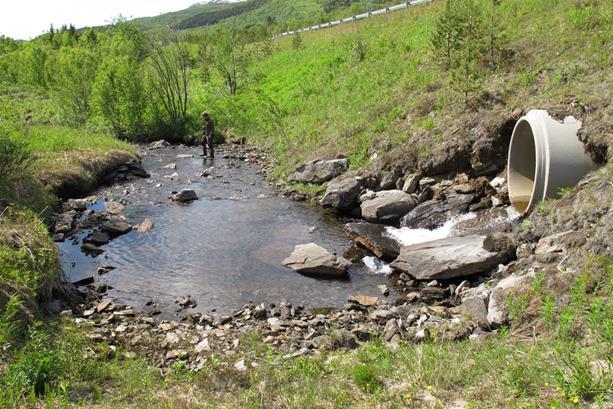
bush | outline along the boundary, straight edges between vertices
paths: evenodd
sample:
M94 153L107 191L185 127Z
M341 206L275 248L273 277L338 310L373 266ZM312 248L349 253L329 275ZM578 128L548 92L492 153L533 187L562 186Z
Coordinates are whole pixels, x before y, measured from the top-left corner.
M0 183L8 179L12 176L28 167L31 160L29 151L25 143L9 136L6 132L0 129Z

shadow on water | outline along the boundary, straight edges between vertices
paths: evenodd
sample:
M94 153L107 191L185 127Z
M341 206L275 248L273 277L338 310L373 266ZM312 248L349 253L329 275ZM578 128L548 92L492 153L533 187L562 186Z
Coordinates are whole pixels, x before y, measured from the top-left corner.
M311 307L342 306L349 296L357 293L374 295L378 294L377 285L388 282L386 276L373 274L361 263L352 266L347 280L326 280L303 276L283 267L281 263L297 244L313 242L341 255L351 244L337 219L318 208L304 203L298 203L277 195L254 166L242 161L218 157L213 161L199 157L197 148L173 147L144 152L144 166L153 177L112 187L97 193L128 202L123 216L134 226L148 217L156 226L148 233L131 232L103 246L104 254L94 258L84 255L78 245L68 242L60 244L63 268L73 281L94 274L100 266L111 265L117 269L97 279L113 287L109 295L127 304L141 306L149 299L154 299L165 313L176 310L175 298L189 294L199 303L195 311L208 312L212 310L227 312L249 301L278 303L281 299ZM179 205L168 202L169 193L184 188L195 189L200 199L188 205ZM176 163L176 169L162 168L169 163ZM93 210L102 211L103 204L98 202ZM204 169L209 177L200 177Z

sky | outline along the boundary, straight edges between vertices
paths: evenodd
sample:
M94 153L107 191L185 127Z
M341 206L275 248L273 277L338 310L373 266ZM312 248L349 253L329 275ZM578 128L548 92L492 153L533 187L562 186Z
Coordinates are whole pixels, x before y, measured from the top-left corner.
M70 24L78 28L86 26L104 25L120 15L127 18L133 18L147 16L152 16L171 11L180 10L200 1L198 0L0 0L0 34L17 39L31 39L47 31L52 23L55 28Z

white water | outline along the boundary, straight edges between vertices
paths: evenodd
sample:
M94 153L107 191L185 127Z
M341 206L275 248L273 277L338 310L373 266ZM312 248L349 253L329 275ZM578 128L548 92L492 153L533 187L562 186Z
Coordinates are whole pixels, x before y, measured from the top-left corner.
M401 228L388 227L386 228L388 236L397 241L403 246L407 246L451 237L459 233L455 228L458 223L473 219L478 216L474 213L468 213L466 214L454 217L448 220L440 227L432 230L426 229L413 229L405 227ZM506 219L510 221L516 220L520 215L512 206L506 208L507 215ZM489 223L493 224L501 222L503 218L498 218Z
M375 274L384 274L386 275L391 273L392 271L391 267L376 257L372 256L367 256L363 258L363 262L370 271Z

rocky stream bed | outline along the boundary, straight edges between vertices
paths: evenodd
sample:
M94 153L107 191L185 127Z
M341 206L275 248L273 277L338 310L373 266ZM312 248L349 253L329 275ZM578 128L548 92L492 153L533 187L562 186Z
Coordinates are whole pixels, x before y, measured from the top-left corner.
M263 341L290 357L320 353L321 349L353 348L370 339L379 338L393 346L405 341L416 343L434 336L442 340L479 339L509 319L504 302L509 292L526 283L534 273L517 273L515 258L536 253L545 258L558 257L557 238L538 246L518 243L510 230L520 216L508 206L505 179L498 175L472 178L465 174L433 178L414 173L392 181L383 178L341 176L347 169L347 159L313 162L298 169L291 180L315 183L330 182L320 204L327 209L301 202L301 194L272 188L264 177L271 168L266 156L242 145L222 145L214 162L199 157L197 148L166 146L162 142L141 149L144 169L134 164L120 168L110 179L116 183L87 198L66 201L52 229L61 251L64 269L85 300L73 309L62 311L88 330L88 337L111 347L97 352L113 355L121 344L123 353L144 355L163 368L182 360L190 371L203 368L214 353L236 358L235 369L245 370L245 358L253 358L253 352L241 347L245 337L257 332Z

